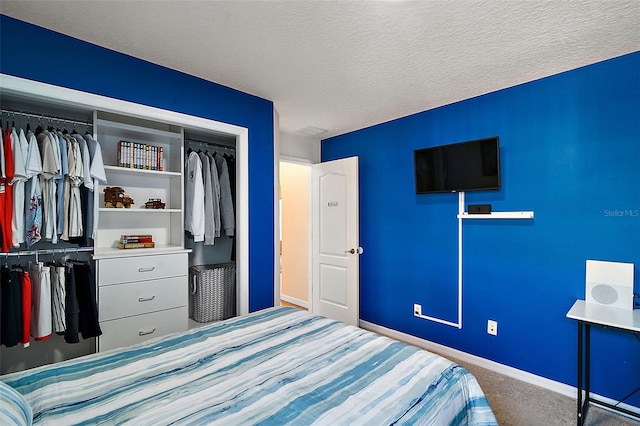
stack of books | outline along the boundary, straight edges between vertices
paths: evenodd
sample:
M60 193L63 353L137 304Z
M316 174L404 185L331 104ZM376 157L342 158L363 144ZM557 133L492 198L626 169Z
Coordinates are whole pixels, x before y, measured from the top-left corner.
M119 240L118 246L120 249L124 249L151 248L155 247L155 243L153 241L152 235L146 234L142 235L121 235L120 242Z
M117 160L120 167L148 170L153 170L162 171L164 159L164 147L147 144L122 140L118 142Z

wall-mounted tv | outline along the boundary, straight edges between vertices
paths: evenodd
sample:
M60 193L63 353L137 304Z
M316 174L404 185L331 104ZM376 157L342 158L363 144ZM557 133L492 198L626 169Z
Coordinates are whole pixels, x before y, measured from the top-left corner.
M417 194L469 191L490 190L500 189L499 137L481 139L414 150L414 161L415 189Z

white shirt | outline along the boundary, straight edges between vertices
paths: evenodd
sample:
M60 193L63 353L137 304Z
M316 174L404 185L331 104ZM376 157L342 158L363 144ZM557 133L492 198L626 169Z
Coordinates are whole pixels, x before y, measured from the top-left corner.
M98 188L99 183L107 184L107 180L100 145L91 135L87 134L84 137L87 144L90 157L90 166L89 173L93 180L93 189ZM91 238L96 238L98 226L98 210L94 208L93 197L88 204L90 212L85 212L85 215L88 215L94 219L88 223Z
M191 152L188 158L186 168L186 183L185 206L185 230L192 234L195 242L200 242L204 241L205 224L204 213L204 187L202 169L202 163L197 152Z
M17 248L21 243L25 242L24 227L25 187L25 183L27 179L26 164L26 159L28 151L28 143L22 128L14 140L15 129L12 133L11 139L14 163L14 176L12 181L13 189L13 213L11 227L12 225L12 245Z

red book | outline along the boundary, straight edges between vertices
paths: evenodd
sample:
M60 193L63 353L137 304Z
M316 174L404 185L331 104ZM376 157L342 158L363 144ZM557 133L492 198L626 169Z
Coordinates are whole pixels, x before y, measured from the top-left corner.
M120 242L121 243L152 243L153 239L152 235L146 234L142 235L121 235Z

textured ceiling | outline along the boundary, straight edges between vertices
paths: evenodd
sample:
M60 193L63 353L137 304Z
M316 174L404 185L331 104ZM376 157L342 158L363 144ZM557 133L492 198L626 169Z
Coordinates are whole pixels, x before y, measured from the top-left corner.
M632 52L640 50L640 0L472 1L468 0L426 1L166 1L151 0L123 1L85 0L10 1L0 0L0 13L273 101L279 113L281 130L294 133L309 126L327 129L322 138L347 132Z

